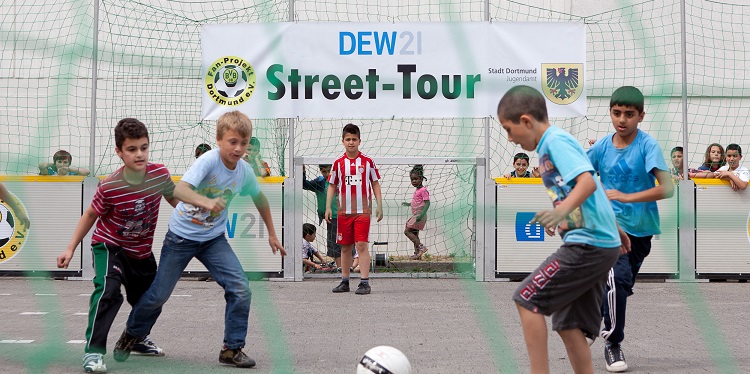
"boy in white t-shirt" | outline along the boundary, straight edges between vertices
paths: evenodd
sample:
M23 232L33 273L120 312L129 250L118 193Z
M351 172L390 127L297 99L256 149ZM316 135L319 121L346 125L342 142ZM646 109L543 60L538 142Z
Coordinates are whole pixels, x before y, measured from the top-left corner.
M740 166L740 162L742 158L742 154L741 147L737 144L734 143L727 146L725 156L726 164L717 170L714 174L715 178L725 179L729 180L731 186L734 191L742 190L746 189L750 180L750 170L743 166Z

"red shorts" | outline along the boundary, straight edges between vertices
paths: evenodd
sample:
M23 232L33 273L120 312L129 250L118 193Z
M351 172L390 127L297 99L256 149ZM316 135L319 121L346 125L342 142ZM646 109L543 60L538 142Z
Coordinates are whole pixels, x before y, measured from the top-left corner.
M355 244L355 242L368 242L371 218L369 214L339 214L337 219L338 224L337 231L337 243L341 245L348 245Z

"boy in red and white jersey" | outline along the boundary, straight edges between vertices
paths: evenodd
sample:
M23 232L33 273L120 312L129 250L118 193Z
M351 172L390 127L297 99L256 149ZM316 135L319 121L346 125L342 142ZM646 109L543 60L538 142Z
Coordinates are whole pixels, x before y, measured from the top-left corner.
M349 282L350 268L352 264L352 250L355 246L360 259L361 281L355 293L360 294L369 294L371 290L369 283L369 278L370 255L368 249L368 244L370 224L370 217L372 213L372 196L374 195L377 203L376 212L377 222L381 221L383 217L381 191L379 181L381 177L373 160L358 150L361 142L360 129L355 124L347 124L342 130L342 143L345 148L345 153L334 161L329 178L329 185L327 194L325 219L330 223L332 214L331 204L337 188L339 197L337 240L342 249L342 281L333 291L334 293L349 292Z
M57 267L67 268L78 245L96 222L92 240L92 247L95 276L93 280L95 288L91 295L83 367L86 372L107 372L102 356L106 353L107 335L123 301L121 285L125 286L128 303L134 305L149 288L155 276L157 267L151 248L162 196L174 207L178 201L172 196L175 186L165 165L148 163L149 140L147 127L135 118L126 118L119 121L114 131L117 155L123 160L124 165L100 183L91 204L84 212L66 249L57 259ZM156 345L146 336L135 345L134 350L147 355L164 356L163 350Z

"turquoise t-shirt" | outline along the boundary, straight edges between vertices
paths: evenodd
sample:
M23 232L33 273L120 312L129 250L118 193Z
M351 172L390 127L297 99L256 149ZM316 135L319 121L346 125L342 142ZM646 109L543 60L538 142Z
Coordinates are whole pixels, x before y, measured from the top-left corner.
M606 190L614 189L624 193L635 193L653 188L656 184L655 169L669 172L662 151L655 139L641 130L637 130L638 132L633 142L625 148L617 149L612 142L613 135L599 140L588 150L587 154L595 170L599 171L601 182ZM660 219L656 202L643 202L625 203L617 201L611 201L617 220L624 231L632 235L640 237L660 234Z
M573 136L559 128L551 125L543 135L537 147L540 163L539 170L544 184L555 208L565 199L576 185L575 178L583 173L593 173L594 169L584 151ZM613 248L621 245L613 209L599 181L594 178L597 188L581 205L572 212L559 224L558 231L565 242L582 243L605 248Z
M224 233L226 229L227 211L233 197L238 194L256 196L260 193L260 186L250 165L245 160L239 160L234 170L229 170L220 159L219 149L213 149L200 156L183 176L181 181L186 182L193 186L198 194L211 198L222 196L227 202L226 208L218 214L180 201L170 217L169 229L180 236L190 240L201 241L212 239Z

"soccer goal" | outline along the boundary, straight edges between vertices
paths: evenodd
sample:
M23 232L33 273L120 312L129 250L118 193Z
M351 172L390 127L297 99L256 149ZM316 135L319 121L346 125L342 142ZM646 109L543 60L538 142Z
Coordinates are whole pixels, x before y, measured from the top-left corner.
M481 188L485 173L484 158L396 157L373 157L381 176L380 182L382 195L384 218L380 223L373 217L369 238L369 244L374 274L387 273L393 277L400 274L429 273L435 274L462 273L473 276L477 254L477 185ZM290 278L288 266L294 267L295 280L300 280L306 275L302 266L302 224L311 223L317 227L317 239L312 245L325 255L327 234L325 221L321 222L318 213L318 202L315 192L303 190L303 169L306 180L312 180L321 176L319 165L332 164L334 157L297 157L294 163L293 188L285 192L285 201L294 201L294 207L285 206L285 210L294 209L294 222L285 222L285 235L293 233L294 239L286 242L294 247L288 253L289 260L285 264L285 277ZM429 190L430 202L425 230L419 232L419 238L428 249L421 259L413 260L409 258L414 252L413 243L404 235L405 225L412 213L410 204L416 188L412 186L409 175L414 165L423 165L425 179L422 184Z

